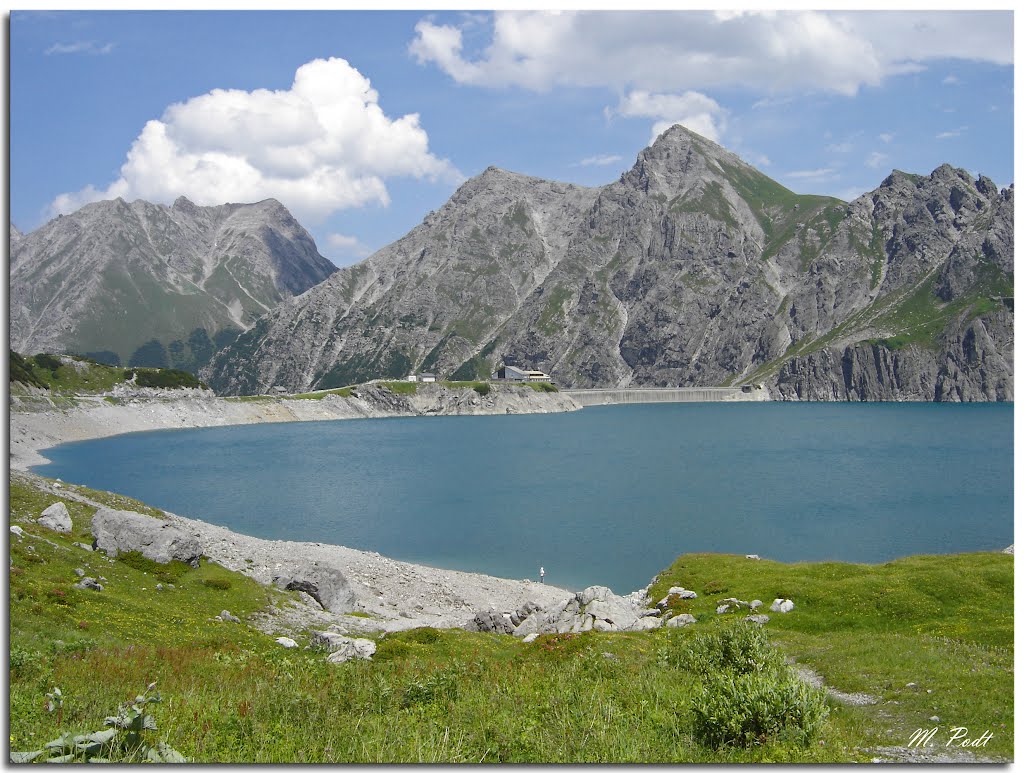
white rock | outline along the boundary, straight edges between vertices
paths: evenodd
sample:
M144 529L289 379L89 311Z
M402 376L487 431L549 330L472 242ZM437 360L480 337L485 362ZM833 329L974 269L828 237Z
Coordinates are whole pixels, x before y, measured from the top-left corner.
M659 617L644 616L639 618L631 625L624 630L637 631L650 630L662 627L664 621Z
M282 646L289 649L298 647L298 644L291 638L282 636L275 639L276 642Z
M23 529L19 526L13 524L10 528L10 532L15 535L19 537L23 537L24 533Z
M794 602L788 599L777 598L772 604L769 610L773 612L787 613L795 607Z
M724 604L716 607L716 614L720 614L719 615L727 613L732 609L732 606L728 604Z
M665 627L679 627L696 623L697 621L693 615L689 614L680 614L671 618L665 623Z
M58 502L51 505L44 510L38 520L39 525L61 533L69 533L72 528L72 522L66 505L62 502Z
M760 560L760 556L756 554L748 554L745 556L747 559L754 560Z
M522 638L523 643L531 643L537 639L539 635L538 633L532 633Z
M345 641L341 643L339 647L327 657L327 661L331 663L342 663L355 658L365 659L370 660L377 648L375 643L368 639L359 638L353 639L346 637L342 637Z

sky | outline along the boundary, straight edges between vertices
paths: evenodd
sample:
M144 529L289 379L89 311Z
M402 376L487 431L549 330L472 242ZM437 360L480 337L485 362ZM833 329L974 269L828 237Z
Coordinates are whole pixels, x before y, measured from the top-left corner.
M447 200L461 183L492 165L526 174L592 186L615 182L660 131L679 122L728 148L792 190L851 199L878 186L893 168L926 175L944 162L1010 185L1013 178L1013 19L1011 11L733 12L663 11L469 12L391 11L12 11L10 23L10 210L12 223L26 233L89 202L118 196L170 204L181 194L201 205L279 198L312 234L322 255L346 266L399 238Z

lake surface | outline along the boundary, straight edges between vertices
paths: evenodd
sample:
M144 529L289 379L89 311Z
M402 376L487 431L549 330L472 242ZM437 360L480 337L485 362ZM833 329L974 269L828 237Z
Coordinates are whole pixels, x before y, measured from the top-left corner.
M45 453L54 463L36 468L41 474L133 496L155 506L263 538L323 542L376 551L398 559L513 578L535 577L543 564L548 582L575 589L601 583L622 594L641 587L683 552L750 553L781 560L880 562L902 555L1000 549L1013 542L1013 405L739 403L610 406L554 415L405 418L258 425L139 433L60 446Z

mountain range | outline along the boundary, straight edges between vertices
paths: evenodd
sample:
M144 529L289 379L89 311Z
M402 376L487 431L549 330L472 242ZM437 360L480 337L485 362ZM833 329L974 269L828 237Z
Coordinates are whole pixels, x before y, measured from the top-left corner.
M338 269L318 252L310 235L279 202L271 199L255 203L201 207L182 197L170 207L138 200L129 204L121 199L92 203L69 215L57 217L35 231L23 235L12 225L10 235L10 342L13 349L29 353L42 351L83 353L110 364L173 366L197 371L215 351L285 299L301 293L329 277Z
M1013 187L1001 190L990 180L943 164L927 177L895 171L876 189L848 203L834 198L795 194L722 147L677 125L640 153L634 166L612 184L591 188L528 177L492 167L463 184L446 203L405 236L356 265L337 271L298 297L286 298L215 355L200 374L221 393L256 393L278 385L298 392L429 370L454 379L486 378L501 362L546 370L562 386L690 386L762 384L777 398L847 400L1013 400Z

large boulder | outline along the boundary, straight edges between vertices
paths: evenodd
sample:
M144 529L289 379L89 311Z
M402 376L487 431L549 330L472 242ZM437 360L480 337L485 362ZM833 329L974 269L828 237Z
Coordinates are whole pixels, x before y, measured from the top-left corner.
M62 533L70 533L72 529L72 521L68 510L66 506L63 502L56 502L43 510L37 522L40 525L51 530Z
M106 551L111 558L122 552L138 551L145 557L160 563L167 563L174 559L197 567L202 553L201 545L195 537L170 522L133 512L116 510L101 507L94 516L92 522L93 548Z
M643 630L661 625L660 619L654 619L644 614L647 610L625 597L615 595L608 587L592 586L575 594L566 602L560 602L531 614L515 628L514 634L520 638L536 633L577 633L591 630L610 631Z
M309 595L326 611L342 614L354 611L356 607L356 597L346 577L335 568L306 561L294 563L281 569L279 574L273 578L273 583L281 589L300 591Z
M665 622L665 627L672 628L695 624L697 621L696 617L691 614L684 613L673 616Z
M513 617L511 613L501 613L494 610L481 611L477 613L473 620L465 625L467 630L475 632L488 632L508 634L514 633L515 625L513 622Z
M328 663L343 663L352 659L371 659L377 648L375 643L371 640L362 638L354 638L340 637L344 639L327 658Z

